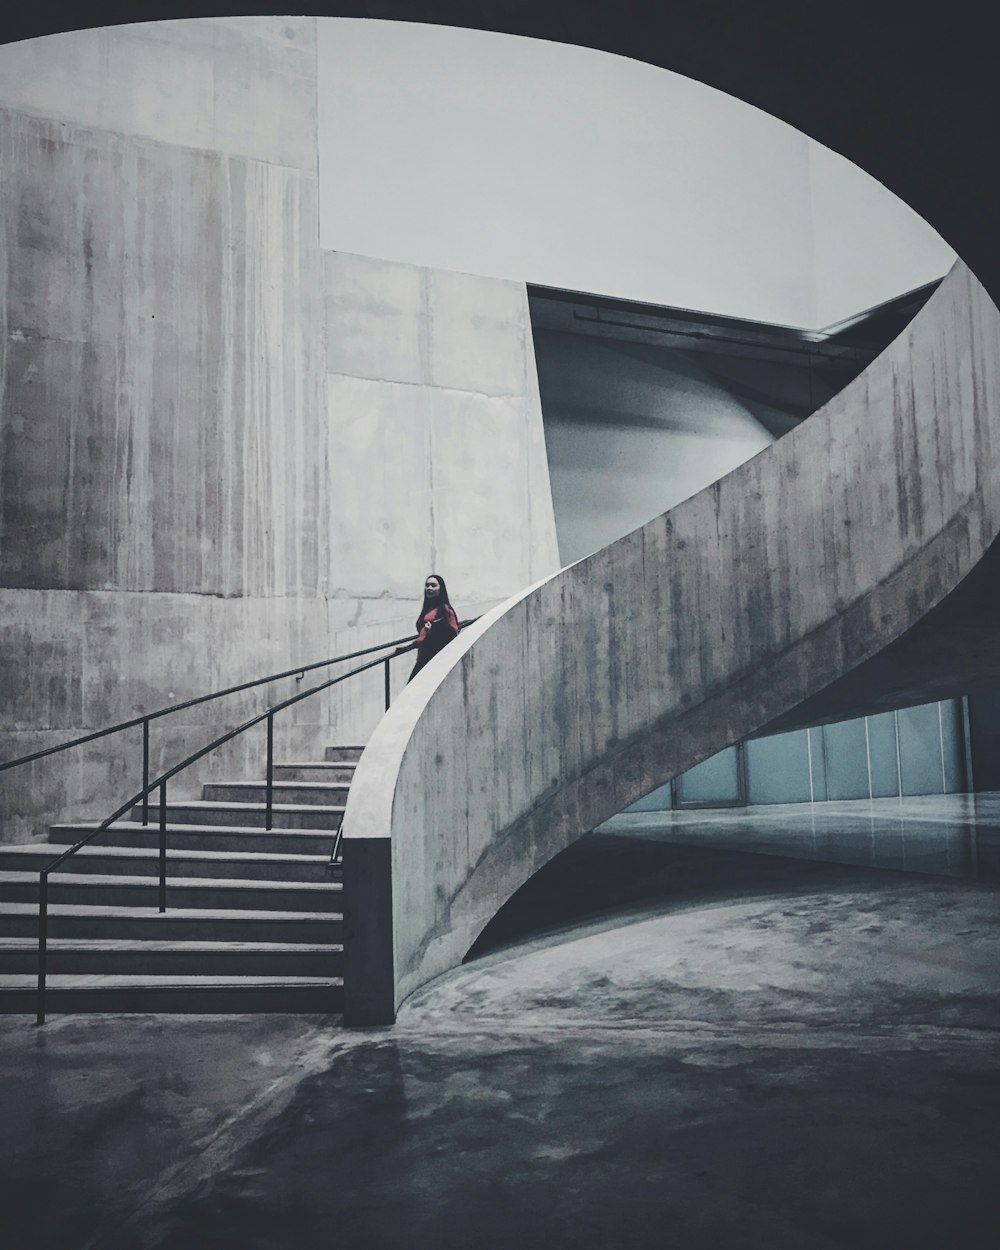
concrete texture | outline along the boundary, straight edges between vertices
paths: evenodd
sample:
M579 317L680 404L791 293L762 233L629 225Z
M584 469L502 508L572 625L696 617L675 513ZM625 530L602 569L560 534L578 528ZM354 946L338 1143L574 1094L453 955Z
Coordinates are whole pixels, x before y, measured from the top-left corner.
M0 590L1 633L6 661L4 758L11 758L61 743L83 732L262 675L413 633L410 602L283 597L268 598L177 594ZM5 840L19 841L42 835L48 819L102 819L142 786L140 728L4 775L0 780ZM154 722L150 739L153 770L162 770L264 707L350 667L342 665L239 694ZM332 727L378 711L383 705L383 675L380 668L280 714L275 721L275 748L281 758L304 758L335 735ZM243 736L176 780L174 793L187 797L198 795L205 780L259 776L264 763L264 729ZM404 656L393 662L394 690L403 685L413 661Z
M302 17L270 19L237 18L156 22L77 31L0 48L0 106L81 126L283 165L316 174L316 65L315 21ZM179 90L179 65L184 89Z
M3 268L3 544L4 692L11 715L2 747L4 759L201 692L328 654L328 614L322 598L329 564L321 408L321 286L317 263L314 22L185 23L82 33L3 50L0 127L4 169L0 254ZM114 738L75 755L4 777L2 839L36 837L50 818L106 814L138 786L139 766ZM156 761L176 758L231 725L247 704L235 701L154 729Z
M424 575L433 567L444 574L463 618L493 605L558 564L524 286L322 253L318 235L315 20L303 18L235 18L115 27L0 48L0 396L2 695L10 714L0 738L0 758L8 759L193 695L412 633ZM0 840L32 839L51 821L106 814L134 788L120 743L113 740L4 778L0 787ZM278 748L299 754L330 739L364 741L384 707L380 672L277 721ZM264 706L260 695L243 697L164 726L157 758L169 764ZM259 744L241 743L182 782L192 795L206 779L259 772Z
M317 352L286 322L291 305L307 323L321 293L315 271L316 177L278 166L116 135L5 111L0 119L4 235L5 425L3 582L7 587L273 595L316 592L328 558L319 545L323 506Z
M327 398L336 516L345 529L338 567L343 583L364 593L403 597L412 592L414 569L426 564L441 571L466 616L465 605L494 606L500 587L524 587L559 566L526 290L522 284L416 268L336 252L324 254L327 320Z
M976 565L1000 528L1000 451L991 430L1000 407L997 368L1000 315L971 274L958 263L905 332L860 376L809 420L718 482L626 537L508 602L471 629L420 675L379 725L360 764L345 815L345 865L353 832L393 842L394 964L384 970L399 1003L425 980L458 964L488 920L514 891L558 851L650 790L769 723L883 648L926 614ZM346 1003L352 1002L350 953Z
M0 1225L4 1242L31 1250L326 1246L462 1250L466 1246L554 1248L606 1245L631 1250L677 1243L728 1250L992 1250L998 1231L992 1183L1000 1146L997 887L716 851L671 848L625 837L580 842L546 870L562 897L561 930L509 942L413 995L392 1031L344 1032L328 1019L63 1017L38 1030L18 1019L0 1021L0 1070L7 1113L0 1123L5 1189Z

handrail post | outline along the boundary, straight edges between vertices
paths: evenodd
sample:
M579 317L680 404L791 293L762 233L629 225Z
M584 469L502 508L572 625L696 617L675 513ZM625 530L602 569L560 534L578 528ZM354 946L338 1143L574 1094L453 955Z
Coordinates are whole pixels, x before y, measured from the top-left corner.
M266 756L266 800L265 827L268 831L272 829L273 815L273 713L269 713L266 720L267 739Z
M48 877L46 870L39 872L39 903L37 993L36 1025L45 1024L46 1014L47 943Z
M148 826L148 795L147 791L149 786L149 717L143 719L143 788L144 792L142 802L142 826Z
M340 848L342 842L344 831L343 818L341 818L341 822L336 833L329 862L327 868L332 872L339 860Z
M166 801L167 789L165 781L159 786L159 912L163 914L166 910L166 858L167 840L166 817Z
M390 657L386 657L384 661L384 683L385 705L385 710L388 711L390 706Z

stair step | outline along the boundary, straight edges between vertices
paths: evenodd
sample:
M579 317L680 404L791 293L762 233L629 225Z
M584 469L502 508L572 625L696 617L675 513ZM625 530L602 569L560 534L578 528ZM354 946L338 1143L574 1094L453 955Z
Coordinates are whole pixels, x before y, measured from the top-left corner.
M171 877L218 877L252 880L325 882L331 879L327 870L329 855L289 854L203 850L178 850L168 844L168 871ZM158 847L152 844L142 847L106 846L100 838L84 847L65 863L64 871L72 873L141 876L158 873ZM54 860L61 851L49 843L0 844L0 871L5 870L38 872Z
M335 762L350 762L355 763L360 760L364 746L330 746L325 749L324 755L326 761Z
M168 856L167 906L190 909L200 907L292 912L297 910L320 911L340 910L342 885L338 882L279 882L222 878L170 878ZM132 877L121 874L106 875L58 870L49 876L49 902L149 907L158 905L158 880L146 876ZM0 902L38 902L39 878L37 873L0 870Z
M344 806L350 783L337 783L325 781L274 781L272 788L272 801L275 806L307 805ZM264 805L266 801L266 783L262 782L218 782L206 783L203 788L204 800L226 803L246 803Z
M85 976L54 975L47 980L46 1008L49 1013L90 1012L211 1013L290 1012L340 1013L343 1001L343 987L341 978L289 977L205 977ZM34 976L0 976L0 1013L13 1014L34 1013L37 1001Z
M48 908L49 938L80 938L151 939L170 941L197 941L306 943L314 945L340 942L343 938L343 918L341 912L320 912L171 907L168 890L168 910L161 914L153 907L130 907L56 903ZM0 911L0 936L38 938L38 906L31 903L6 903Z
M251 851L264 853L330 855L334 840L334 832L329 830L285 828L268 831L243 825L221 823L207 824L171 820L167 822L168 853L172 850L208 850L235 853ZM158 845L158 825L142 826L137 820L117 821L101 834L92 845L104 848L111 846L147 848ZM57 846L73 845L98 827L99 822L80 822L52 826L49 831L49 842Z
M168 802L165 806L168 823L224 825L263 828L266 816L265 803L239 802L222 802L203 799ZM272 825L278 829L324 829L334 831L338 829L343 815L343 805L331 806L315 804L289 804L275 802L272 809ZM141 809L135 806L130 814L134 821L141 821ZM158 809L150 811L151 824L157 817Z
M274 780L285 780L324 781L346 785L350 785L357 767L356 763L340 761L314 761L310 762L283 762L274 764Z
M48 941L48 970L50 974L90 974L255 976L312 976L330 978L342 974L343 948L340 944L273 943L263 942L182 942L71 938L55 938ZM37 942L36 938L0 937L0 974L37 974Z
M266 831L265 782L208 782L202 799L175 799L167 804L167 911L159 913L159 806L151 802L148 825L141 825L141 809L106 829L48 876L47 1012L338 1012L342 1009L343 929L341 869L328 860L362 747L328 747L323 761L286 761L275 766L271 829ZM51 827L48 842L0 846L0 1013L36 1011L39 873L70 846L97 832L98 822L72 822Z

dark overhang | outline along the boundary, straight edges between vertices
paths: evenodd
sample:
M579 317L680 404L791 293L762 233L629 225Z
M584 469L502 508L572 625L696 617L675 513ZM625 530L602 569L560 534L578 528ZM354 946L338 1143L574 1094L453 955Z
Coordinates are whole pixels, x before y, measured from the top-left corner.
M601 49L661 66L710 85L776 116L855 162L921 214L963 258L996 299L1000 300L1000 236L995 223L999 174L993 156L1000 95L991 7L957 0L946 5L842 4L834 12L796 0L716 0L713 5L625 0L377 0L316 4L298 2L296 14L414 21L498 31ZM31 4L6 6L0 30L7 42L81 27L204 16L271 14L275 6L247 0L153 0L140 11L117 0L91 0L83 6L40 0Z
M858 313L822 330L813 330L641 302L621 298L529 284L528 291L533 329L585 336L605 340L671 348L706 356L759 359L806 368L818 363L844 367L853 374L859 372L897 336L926 301L939 283L932 282Z

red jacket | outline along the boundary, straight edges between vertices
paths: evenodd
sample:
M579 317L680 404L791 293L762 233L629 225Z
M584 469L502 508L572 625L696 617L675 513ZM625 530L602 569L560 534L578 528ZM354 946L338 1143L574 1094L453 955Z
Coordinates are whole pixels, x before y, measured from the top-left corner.
M446 604L441 607L435 607L428 610L422 618L423 623L416 640L419 653L430 638L433 625L437 622L439 627L433 631L435 645L429 651L433 654L460 633L456 614L450 604ZM439 620L439 614L443 611L443 619Z

